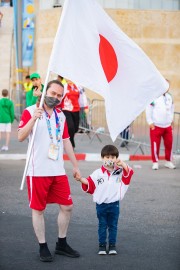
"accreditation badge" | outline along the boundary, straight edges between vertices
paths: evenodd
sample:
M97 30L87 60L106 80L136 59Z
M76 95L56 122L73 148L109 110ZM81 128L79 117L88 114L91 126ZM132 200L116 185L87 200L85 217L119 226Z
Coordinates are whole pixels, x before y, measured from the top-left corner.
M59 150L59 146L52 143L51 143L49 147L48 156L48 158L54 160L58 160Z

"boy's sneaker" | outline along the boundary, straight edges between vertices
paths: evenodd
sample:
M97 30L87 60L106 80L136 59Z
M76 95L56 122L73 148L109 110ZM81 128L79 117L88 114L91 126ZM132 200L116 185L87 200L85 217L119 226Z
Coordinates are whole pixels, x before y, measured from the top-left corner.
M80 256L79 251L78 253L75 249L74 251L67 243L64 247L60 246L57 242L56 244L55 253L60 255L64 255L70 257L75 258Z
M158 170L159 168L159 166L157 162L154 162L152 166L152 170Z
M109 245L109 255L117 255L117 253L115 245Z
M98 255L107 255L106 249L106 245L99 245L99 250Z
M40 256L40 261L45 262L52 262L53 260L52 256L50 252L46 243L42 246L40 246L40 252L39 250Z
M170 161L166 161L164 165L166 167L170 169L175 169L177 167Z
M3 146L1 149L1 151L8 151L8 146Z

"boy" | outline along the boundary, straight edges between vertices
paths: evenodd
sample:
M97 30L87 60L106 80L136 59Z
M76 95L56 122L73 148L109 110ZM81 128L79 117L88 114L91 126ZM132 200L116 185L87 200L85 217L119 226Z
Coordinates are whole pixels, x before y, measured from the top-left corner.
M116 246L117 229L119 214L119 201L122 200L128 188L131 178L133 174L133 170L125 163L119 159L118 160L119 153L118 149L112 145L105 145L101 151L101 157L103 162L103 166L95 171L87 178L83 178L77 174L75 178L82 183L82 189L88 193L93 194L93 201L96 202L96 207L97 215L99 222L98 228L99 246L99 255L106 255L107 253L106 247L107 229L109 233L109 255L117 255Z
M0 140L1 138L1 132L5 132L6 134L6 143L3 147L2 145L1 151L8 151L9 143L10 139L11 127L11 123L13 123L14 119L14 107L13 103L8 97L8 91L7 89L3 89L2 92L2 97L0 100Z

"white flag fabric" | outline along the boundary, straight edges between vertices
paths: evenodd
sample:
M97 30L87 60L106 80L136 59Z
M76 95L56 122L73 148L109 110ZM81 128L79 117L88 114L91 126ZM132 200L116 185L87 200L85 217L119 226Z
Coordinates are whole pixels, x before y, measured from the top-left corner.
M162 76L155 66L139 46L124 33L112 20L95 0L66 0L63 9L59 25L53 46L48 69L53 72L71 80L103 96L105 100L107 125L113 142L121 131L125 129L145 108L150 103L168 89L168 83Z

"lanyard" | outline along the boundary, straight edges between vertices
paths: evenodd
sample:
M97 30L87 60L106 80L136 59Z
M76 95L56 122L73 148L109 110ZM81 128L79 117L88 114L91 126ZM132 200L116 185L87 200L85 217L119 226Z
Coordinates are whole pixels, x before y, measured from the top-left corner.
M57 113L55 109L53 109L54 114L55 112L56 127L56 136L57 144L61 143L60 142L60 124L59 119ZM46 121L48 129L50 139L53 144L53 139L51 125L48 113L46 112L45 107L44 109L46 116Z

